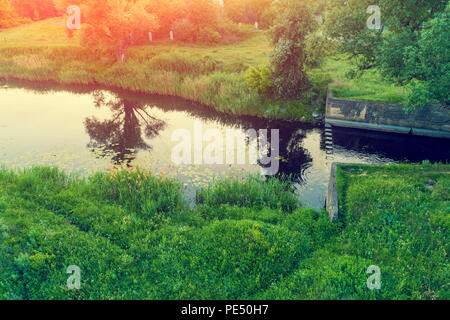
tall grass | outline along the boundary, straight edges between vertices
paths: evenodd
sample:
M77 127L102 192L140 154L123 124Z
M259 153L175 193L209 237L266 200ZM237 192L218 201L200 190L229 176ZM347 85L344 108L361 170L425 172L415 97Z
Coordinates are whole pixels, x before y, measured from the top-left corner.
M271 49L264 33L255 34L240 42L210 46L191 44L156 42L152 45L133 47L129 49L126 63L115 63L114 54L107 49L83 48L72 39L56 36L53 42L51 36L58 34L61 30L52 25L57 19L45 21L0 32L0 39L4 36L4 41L0 43L0 78L16 78L34 81L54 81L66 84L103 85L136 91L144 93L177 96L212 107L219 111L236 115L251 115L277 119L313 121L312 112L315 110L310 101L306 103L295 101L278 101L251 91L247 85L243 74L250 66L267 64ZM20 30L27 31L30 39L29 43L15 42ZM49 33L47 41L43 41L39 34L44 28Z
M129 49L127 64L115 64L114 53L106 49L83 48L79 44L79 34L70 40L62 29L60 17L6 30L0 32L0 78L16 78L39 81L53 81L69 84L102 84L146 93L179 96L189 100L207 105L221 111L237 115L255 115L268 118L276 118L313 122L312 112L323 113L328 83L332 82L332 92L336 97L377 101L402 103L407 94L407 89L386 83L375 71L366 72L361 78L349 79L346 75L351 68L351 62L342 56L328 57L323 66L310 70L309 74L314 84L314 97L306 97L301 101L287 101L271 99L250 91L242 74L251 66L268 65L272 48L269 41L264 33L249 33L245 31L244 41L213 46L156 41L151 45L136 46ZM231 26L224 25L224 32Z
M34 168L21 171L0 170L0 299L448 299L448 246L449 166L424 164L383 167L349 166L339 168L338 187L343 189L340 198L341 222L330 223L326 212L300 208L294 196L283 182L252 177L239 182L234 180L217 181L199 192L196 208L190 208L182 197L180 184L175 181L158 178L138 169L95 174L90 178L68 176L55 168ZM367 289L367 268L373 264L381 268L382 290ZM72 264L81 268L81 290L68 290L66 269Z
M242 181L236 180L221 180L217 181L209 188L201 190L197 196L197 203L211 207L219 207L224 204L234 206L256 208L261 209L265 208L276 209L286 212L291 212L300 207L300 205L294 194L290 188L289 184L281 181L275 178L270 179L263 184L259 176L251 176Z

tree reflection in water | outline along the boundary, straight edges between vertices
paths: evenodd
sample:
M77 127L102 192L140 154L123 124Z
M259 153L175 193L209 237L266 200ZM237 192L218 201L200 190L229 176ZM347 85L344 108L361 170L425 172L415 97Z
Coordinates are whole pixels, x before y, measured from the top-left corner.
M150 139L156 137L167 125L165 121L156 118L150 115L147 110L150 107L144 103L125 99L116 93L112 93L110 97L106 97L103 91L95 91L93 94L96 108L106 107L110 109L113 115L111 119L100 120L95 117L86 118L84 126L91 139L88 147L100 157L110 157L115 165L125 165L131 167L131 162L135 159L138 150L148 150L153 148L145 142L142 136L142 130L146 138Z

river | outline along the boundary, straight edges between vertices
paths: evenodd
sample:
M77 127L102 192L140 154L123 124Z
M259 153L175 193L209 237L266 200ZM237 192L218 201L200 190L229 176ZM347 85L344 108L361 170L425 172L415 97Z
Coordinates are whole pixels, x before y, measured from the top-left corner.
M155 174L178 179L184 184L187 197L193 199L196 188L205 186L216 178L229 176L238 177L260 172L262 164L177 164L172 161L172 154L176 142L172 141L174 131L182 129L195 135L195 127L201 124L203 130L217 129L224 134L229 130L245 131L251 129L279 130L279 170L277 176L290 175L299 198L304 206L321 210L324 206L331 162L384 164L402 162L420 162L424 160L448 162L450 158L450 140L392 134L383 134L365 131L334 128L332 132L333 144L328 144L324 127L297 122L275 121L253 117L234 117L213 111L209 108L174 97L151 96L128 92L82 87L66 87L24 82L14 82L0 87L0 164L10 168L21 168L36 165L56 166L70 173L88 175L100 170L110 170L119 165L130 167L138 166L150 170Z

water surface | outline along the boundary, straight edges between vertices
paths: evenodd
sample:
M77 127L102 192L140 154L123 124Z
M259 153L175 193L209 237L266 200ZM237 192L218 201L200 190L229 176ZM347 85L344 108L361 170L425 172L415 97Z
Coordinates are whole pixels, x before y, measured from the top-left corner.
M20 82L0 88L0 164L13 168L29 167L35 165L57 166L66 171L88 175L99 170L108 170L117 165L132 167L137 166L150 170L155 174L179 179L185 186L188 197L192 198L196 188L206 185L218 177L237 176L260 172L260 165L175 165L171 160L172 149L177 143L170 140L174 131L181 128L190 131L194 137L194 124L200 120L204 130L211 128L219 129L225 135L227 129L245 130L250 129L280 129L280 174L293 175L298 196L305 206L320 209L324 206L330 166L333 161L352 163L393 163L403 161L419 162L425 160L449 162L450 156L450 144L449 140L414 137L405 135L383 134L358 130L333 129L333 156L326 155L326 138L323 127L295 122L273 121L252 117L234 117L216 112L208 108L173 97L150 96L122 91L100 90L83 87L56 87L48 85Z

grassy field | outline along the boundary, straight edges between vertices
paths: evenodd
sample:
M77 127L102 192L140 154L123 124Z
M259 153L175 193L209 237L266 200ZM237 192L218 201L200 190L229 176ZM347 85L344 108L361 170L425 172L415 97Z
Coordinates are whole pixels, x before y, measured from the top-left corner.
M407 88L388 83L381 76L377 71L373 69L365 72L360 76L354 79L350 79L347 74L351 70L355 68L351 61L340 55L328 57L320 68L315 69L310 72L313 79L319 75L330 78L332 96L338 98L356 100L363 100L380 102L399 103L405 103L408 93Z
M312 112L323 112L327 84L333 81L333 93L336 97L393 102L401 102L405 93L404 89L394 87L382 82L376 74L370 72L358 80L346 80L345 75L352 65L340 57L329 58L323 66L310 72L314 85L314 92L321 102L314 106L309 97L298 101L286 101L274 100L250 91L245 81L245 71L251 66L269 65L272 48L265 32L256 32L245 40L233 44L200 45L166 41L155 41L151 45L135 46L129 49L127 62L122 64L115 63L114 55L106 50L82 48L79 44L79 33L75 32L74 38L69 39L66 34L62 18L55 18L1 31L0 32L0 78L14 78L37 81L54 81L65 84L103 85L152 94L177 96L215 108L216 110L236 115L256 115L262 117L313 122Z
M298 299L449 299L448 277L450 165L395 165L387 167L348 166L339 168L338 178L342 217L338 224L328 222L327 213L301 208L288 186L277 180L264 181L255 176L241 181L219 181L198 192L196 208L189 207L183 199L182 188L176 181L153 177L146 172L138 170L95 174L88 179L68 176L56 169L34 168L19 172L0 169L0 299ZM79 266L81 271L81 290L68 290L66 269L72 265ZM368 290L366 269L374 264L381 269L381 290Z
M368 259L381 268L384 281L384 293L397 298L450 299L450 290L448 281L450 274L450 267L448 259L450 228L450 165L424 163L413 165L408 164L379 167L373 167L353 165L339 166L337 177L337 184L339 195L339 211L342 217L341 222L345 227L344 232L337 241L340 247L337 252L343 253Z
M312 112L318 110L308 101L276 101L250 91L245 81L245 71L251 66L265 65L269 63L269 57L272 49L264 32L255 32L245 40L233 44L202 45L165 41L155 41L151 45L135 46L129 49L126 64L115 63L114 55L106 50L82 48L79 44L79 33L72 39L67 39L60 17L6 30L0 32L0 78L15 78L40 81L54 81L67 84L103 85L147 93L177 96L215 108L216 110L236 115L256 115L267 118L281 118L291 120L313 121Z

